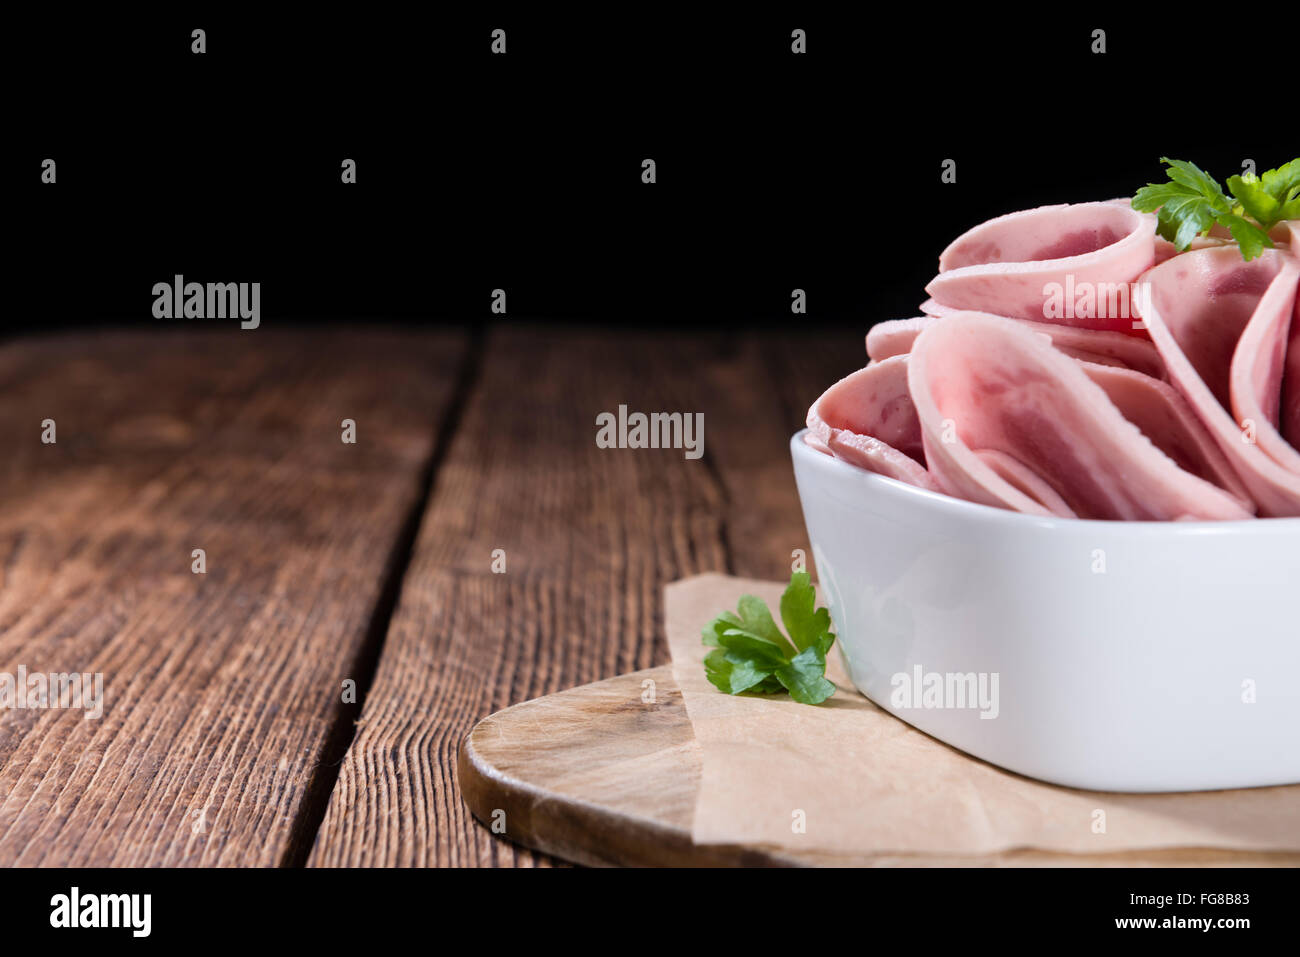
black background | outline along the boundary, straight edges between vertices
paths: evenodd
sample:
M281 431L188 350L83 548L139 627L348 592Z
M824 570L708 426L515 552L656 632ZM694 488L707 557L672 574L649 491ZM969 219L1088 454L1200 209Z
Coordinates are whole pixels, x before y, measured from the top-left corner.
M581 953L600 952L613 941L684 951L735 953L739 938L759 934L768 948L791 953L821 953L838 937L859 929L878 941L917 946L927 952L950 942L955 953L1015 944L1130 940L1140 945L1162 940L1184 952L1190 943L1208 943L1219 953L1292 939L1293 869L992 869L974 875L963 869L904 868L871 871L741 869L728 871L576 870L429 870L415 874L397 869L353 870L96 869L0 871L5 916L16 939L74 947L193 949L196 943L288 944L296 949L338 954L368 944L368 953L418 940L436 953L450 946L506 954L513 949L561 945ZM52 895L67 894L75 883L82 893L152 893L150 938L136 939L125 929L54 929L49 926ZM1115 918L1249 918L1251 927L1241 929L1116 929ZM1169 895L1191 893L1196 905L1157 907L1131 904L1132 895ZM1249 895L1249 904L1213 906L1199 903L1201 893Z
M798 7L712 14L655 7L543 14L495 8L473 15L311 10L281 19L173 12L137 20L50 13L11 28L8 228L19 250L11 259L8 333L111 322L152 323L152 285L181 273L190 281L261 281L263 323L339 318L439 322L487 319L492 288L506 289L510 316L576 320L608 326L836 322L858 326L915 314L942 248L964 230L992 216L1036 205L1118 197L1161 175L1159 155L1190 159L1224 179L1249 156L1264 170L1300 152L1280 84L1286 65L1234 48L1229 31L1203 19L1138 22L1131 12L1014 12L992 6L963 16L920 4L875 17L819 15ZM796 286L808 292L808 316L791 316L789 295ZM343 157L358 161L357 185L339 182ZM508 54L490 54L490 32L507 29ZM790 30L807 30L808 54L792 55ZM58 161L58 184L39 182L45 157ZM207 30L207 54L192 55L190 30ZM641 183L641 159L656 159L658 183ZM1106 28L1108 53L1091 53L1092 29ZM957 183L939 181L945 158L957 161Z

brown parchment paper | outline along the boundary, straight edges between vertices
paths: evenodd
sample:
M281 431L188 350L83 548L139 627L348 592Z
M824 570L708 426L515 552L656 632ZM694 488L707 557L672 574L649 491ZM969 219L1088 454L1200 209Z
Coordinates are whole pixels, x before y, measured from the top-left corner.
M775 612L785 585L710 574L682 580L666 587L666 628L675 674L701 751L702 775L692 833L696 843L757 844L846 856L880 853L985 854L1020 848L1079 853L1107 853L1139 849L1186 847L1281 851L1300 849L1300 786L1173 794L1125 794L1074 790L1038 782L998 768L937 741L874 705L851 686L836 648L829 657L827 676L840 687L836 695L820 707L800 705L783 696L730 696L717 691L704 676L701 628L721 610L733 609L746 592L763 598ZM1097 811L1104 812L1104 833L1096 829ZM804 831L795 833L801 811Z

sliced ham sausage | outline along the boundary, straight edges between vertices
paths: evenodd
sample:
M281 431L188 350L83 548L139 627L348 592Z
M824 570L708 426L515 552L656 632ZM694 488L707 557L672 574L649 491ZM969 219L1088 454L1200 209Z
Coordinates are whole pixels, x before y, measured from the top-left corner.
M1020 320L1010 320L1022 323L1026 328L1048 336L1055 347L1066 354L1085 361L1124 367L1158 378L1164 377L1163 361L1150 341L1119 333ZM866 335L866 349L870 359L881 359L908 352L922 329L935 320L938 316L921 316L910 319L889 321L873 326ZM952 314L960 310L950 310L945 314Z
M1040 322L1049 317L1047 288L1093 290L1094 315L1059 316L1054 321L1086 328L1132 331L1132 308L1112 310L1122 315L1099 315L1113 311L1101 305L1134 281L1155 262L1155 216L1112 201L1071 205L1047 206L1002 216L975 227L950 244L940 256L939 273L925 288L937 307L975 311Z
M856 466L933 491L1032 515L1117 520L1220 520L1300 515L1300 221L1284 222L1269 232L1275 246L1248 262L1222 229L1197 239L1185 253L1154 236L1155 216L1134 212L1127 199L1100 203L1045 207L1000 217L969 231L945 249L920 317L875 324L865 338L869 364L829 388L809 409L807 444ZM1054 283L1079 307L1071 316L1045 306ZM1110 304L1121 286L1121 314L1087 315L1087 302Z
M1227 457L1265 516L1300 516L1300 472L1287 467L1294 450L1277 431L1284 366L1280 343L1289 343L1300 263L1282 249L1268 250L1248 263L1234 246L1196 250L1175 257L1150 270L1143 279L1151 288L1144 321L1168 368L1170 378Z
M990 466L981 453L995 452L1010 458L1030 474L1045 481L1073 513L1088 519L1247 519L1251 513L1231 494L1179 467L1117 409L1104 390L1092 380L1079 362L1062 354L1046 340L1016 324L986 316L960 315L935 322L918 336L909 360L908 383L921 427L927 462L942 484L968 499L1034 514L1060 514L1059 510L1027 493Z
M807 418L808 431L805 441L812 446L867 470L931 490L938 490L938 485L926 469L920 427L907 385L907 357L900 355L852 373L829 388L810 408Z
M1180 394L1167 383L1131 370L1085 362L1083 368L1090 378L1104 390L1116 408L1179 467L1228 491L1246 508L1253 511L1254 507L1248 491L1227 459Z

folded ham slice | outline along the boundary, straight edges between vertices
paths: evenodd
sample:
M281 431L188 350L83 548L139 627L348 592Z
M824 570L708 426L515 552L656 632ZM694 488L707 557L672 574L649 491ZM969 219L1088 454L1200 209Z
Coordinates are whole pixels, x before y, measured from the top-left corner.
M1300 448L1300 292L1298 292L1294 306L1282 388L1280 415L1280 431L1291 447ZM1290 252L1293 257L1300 258L1300 219L1285 222L1288 228Z
M1008 454L994 449L982 449L973 454L1000 478L1044 508L1050 514L1063 517L1077 517L1075 513L1047 480Z
M1246 488L1227 459L1181 395L1167 383L1128 369L1085 362L1081 364L1091 379L1103 389L1117 409L1163 452L1181 468L1228 491L1249 511L1254 511L1254 505Z
M1299 330L1293 320L1293 311L1297 301L1296 282L1288 279L1288 273L1282 272L1272 284L1251 317L1234 351L1229 376L1230 406L1238 423L1254 423L1256 442L1260 449L1286 469L1300 476L1300 452L1279 433L1283 379L1287 372L1295 373L1293 360L1300 357Z
M1196 236L1190 243L1187 250L1181 251L1197 250L1207 248L1216 248L1235 244L1231 240L1216 236ZM1161 263L1181 253L1173 243L1157 235L1155 239L1155 264Z
M1006 320L1020 323L1026 328L1049 337L1053 345L1065 354L1084 361L1127 368L1158 378L1164 378L1164 365L1151 342L1126 334L1021 320ZM866 335L866 347L869 358L876 360L909 352L915 339L926 326L936 321L937 316L923 316L910 319L889 321L873 326ZM946 310L946 314L954 314L960 310Z
M1019 325L994 316L962 314L929 324L916 339L908 360L908 386L919 421L928 469L949 492L970 500L1033 514L1105 519L1240 519L1252 513L1230 493L1180 467L1121 412L1080 363L1055 349L1047 339ZM1053 495L1042 494L1039 483L1048 485Z
M810 408L807 418L808 432L804 440L813 447L865 469L926 489L938 491L939 487L926 469L919 422L908 389L907 356L901 355L879 362L874 362L834 384Z
M1043 208L1003 216L972 229L945 249L920 317L878 324L865 336L869 365L832 386L809 410L807 444L865 469L972 501L1043 516L1168 520L1300 516L1300 221L1283 222L1269 232L1275 246L1248 263L1223 229L1196 239L1184 254L1155 235L1155 216L1134 212L1128 199Z
M924 328L935 321L937 317L927 315L906 319L885 321L872 326L868 331L865 338L866 351L870 360L877 361L909 353L916 338Z
M1291 446L1300 448L1300 293L1298 291L1294 308L1283 383L1280 416L1280 425L1282 433Z
M1165 362L1171 382L1183 395L1239 475L1264 516L1300 516L1300 470L1294 470L1294 449L1284 435L1294 435L1294 412L1289 404L1282 433L1281 395L1288 386L1284 379L1294 380L1293 331L1300 263L1283 248L1268 250L1247 263L1235 246L1190 251L1154 267L1142 278L1151 288L1143 319Z
M948 246L940 256L939 273L925 289L938 307L982 312L1039 322L1045 320L1048 284L1102 290L1131 283L1154 263L1156 218L1112 201L1036 208L999 217L971 229ZM1088 315L1053 318L1061 323L1089 328L1131 332L1133 318L1126 309L1121 316Z

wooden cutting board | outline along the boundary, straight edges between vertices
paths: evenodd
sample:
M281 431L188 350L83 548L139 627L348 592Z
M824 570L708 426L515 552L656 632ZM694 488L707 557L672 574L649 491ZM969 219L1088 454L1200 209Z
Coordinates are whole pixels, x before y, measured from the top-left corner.
M850 858L768 848L693 844L691 825L701 768L698 746L670 666L659 666L514 705L480 721L461 743L458 768L461 794L474 816L502 837L580 864L647 866L1263 866L1297 866L1300 854L1240 852L1195 848L1089 855L1022 850L984 856L884 855ZM651 687L654 701L642 700Z

